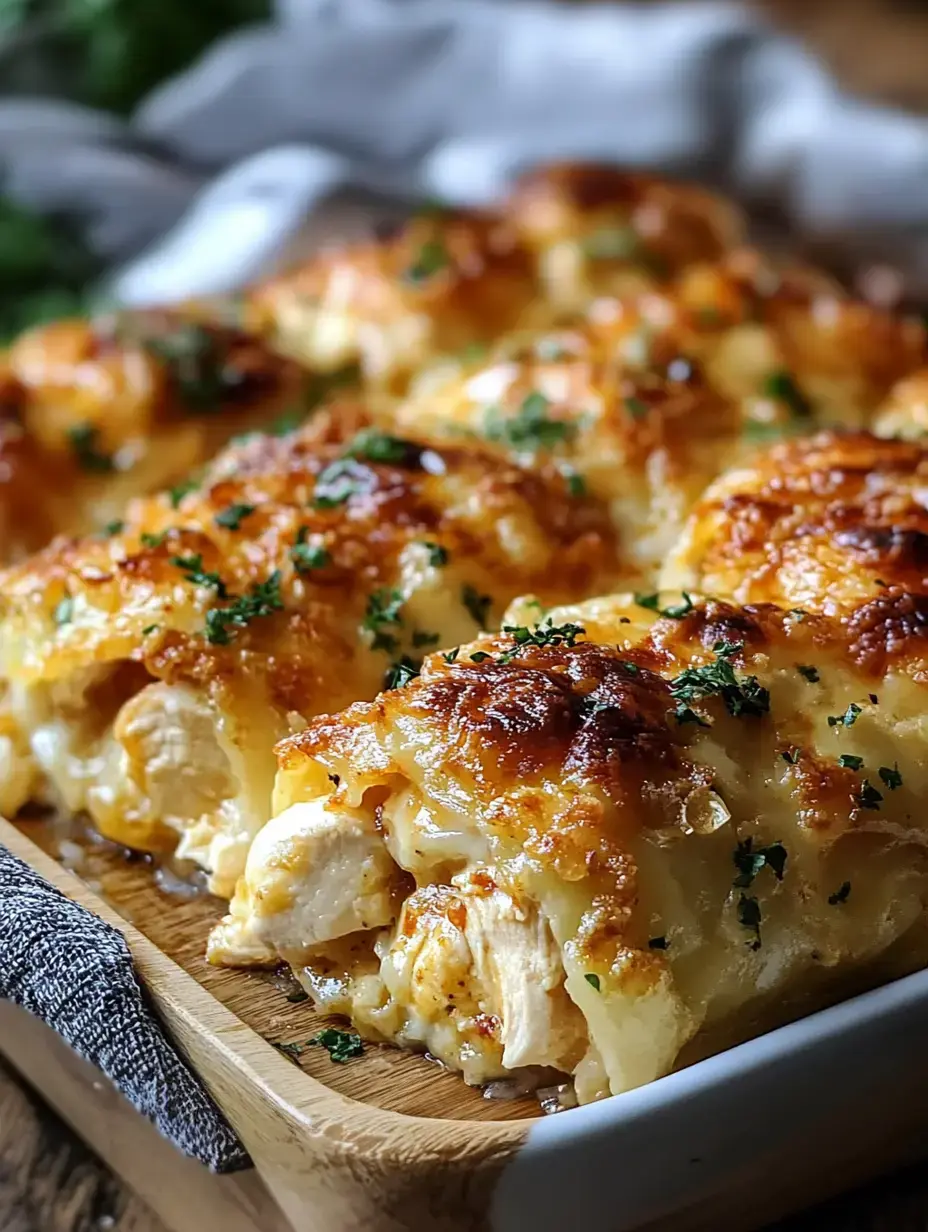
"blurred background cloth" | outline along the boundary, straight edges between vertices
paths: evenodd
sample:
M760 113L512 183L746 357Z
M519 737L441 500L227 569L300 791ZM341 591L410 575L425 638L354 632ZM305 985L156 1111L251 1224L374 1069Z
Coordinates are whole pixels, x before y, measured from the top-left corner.
M683 3L551 3L546 0L276 0L225 0L225 25L237 27L215 40L189 67L153 89L130 111L133 54L137 80L148 84L185 55L174 44L159 55L155 37L131 26L154 0L82 0L87 12L133 14L110 53L109 77L73 50L61 52L62 30L29 13L29 0L14 0L0 46L0 181L15 226L6 244L0 227L0 281L6 260L16 262L16 232L33 226L15 211L66 220L76 285L81 261L106 271L106 293L124 303L141 304L230 291L284 260L306 241L306 219L333 194L369 219L369 202L408 204L428 199L470 205L494 202L517 172L543 160L596 159L696 178L735 194L765 226L800 238L803 248L843 270L885 261L901 268L911 295L928 298L928 118L848 95L811 52L743 5L696 0ZM158 0L160 15L200 8L193 0ZM50 97L53 91L106 104L109 110ZM199 29L183 43L210 42ZM65 306L52 298L39 315Z

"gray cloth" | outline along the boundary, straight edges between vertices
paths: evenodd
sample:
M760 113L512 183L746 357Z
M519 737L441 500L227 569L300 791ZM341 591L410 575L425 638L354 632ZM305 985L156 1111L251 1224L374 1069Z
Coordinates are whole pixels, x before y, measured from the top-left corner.
M250 1158L216 1105L171 1046L148 1007L124 939L115 929L68 899L0 845L0 996L21 1006L55 1029L77 1052L98 1067L148 1120L183 1152L217 1172L230 1172L250 1166Z
M93 246L116 268L111 290L126 303L147 303L229 290L258 275L288 252L309 211L331 190L349 186L410 198L441 198L461 204L493 201L519 170L544 160L594 158L702 178L751 203L773 204L792 230L838 258L881 259L903 266L910 293L928 293L928 120L855 100L841 91L806 49L768 27L744 6L710 1L678 4L557 4L542 0L278 0L275 22L237 31L145 100L127 124L67 104L18 100L0 103L0 169L12 194L40 210L63 206L81 213Z

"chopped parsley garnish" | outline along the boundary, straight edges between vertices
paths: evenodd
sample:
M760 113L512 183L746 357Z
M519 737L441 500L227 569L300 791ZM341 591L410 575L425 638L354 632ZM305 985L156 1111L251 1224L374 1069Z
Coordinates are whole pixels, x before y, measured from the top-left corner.
M752 884L756 876L766 867L770 868L777 880L782 880L787 859L787 852L783 844L777 841L767 846L754 848L753 838L749 837L743 841L739 841L733 855L733 861L739 872L732 885L739 888L747 888Z
M845 903L847 900L851 891L851 883L848 881L844 881L836 892L828 896L828 903L833 906Z
M640 241L638 234L632 226L617 226L598 229L581 240L581 249L584 255L593 259L622 260L630 260L639 253Z
M418 284L426 281L449 266L451 262L449 254L444 244L440 239L432 238L422 244L416 257L404 272L404 278L408 281Z
M256 507L249 504L233 503L216 515L214 520L217 525L236 532L240 527L243 520L254 513Z
M369 427L358 432L346 449L346 456L359 457L373 462L386 463L410 463L417 460L422 450L413 443L386 433L374 427Z
M739 679L728 658L743 649L743 644L719 641L713 648L716 658L715 662L696 668L688 668L670 682L670 692L678 704L676 714L679 723L693 721L693 713L686 704L715 696L720 696L732 717L761 716L769 712L770 702L769 691L760 684L756 676L750 675Z
M762 917L760 906L756 898L747 896L742 893L739 898L737 906L738 920L741 925L754 933L754 938L749 944L751 949L757 951L761 946L760 928Z
M674 619L682 619L694 609L694 605L691 597L689 593L682 591L683 603L671 606L661 610L661 616Z
M163 545L167 537L167 531L164 531L156 533L142 532L140 536L140 543L145 547L151 549L155 549Z
M104 453L98 448L99 432L97 427L89 423L72 427L67 433L68 439L78 465L85 471L99 473L108 473L115 469L112 457Z
M342 1063L363 1054L363 1046L361 1038L358 1034L333 1028L327 1028L306 1042L310 1046L320 1046L325 1048L333 1062Z
M492 656L488 652L478 651L473 653L469 656L470 660L477 663L492 659Z
M314 498L315 507L322 509L330 509L346 502L350 497L370 491L374 478L369 469L351 458L342 458L334 461L326 466L317 477Z
M585 478L578 472L572 468L565 467L561 472L566 483L567 487L568 495L573 498L581 498L587 494L587 486Z
M454 648L453 650L443 653L442 657L445 663L450 665L457 661L460 652L460 648Z
M296 1042L292 1043L273 1043L272 1046L294 1064L298 1064L299 1058L303 1050L303 1046Z
M599 976L594 973L586 973L584 977L586 981L595 991L600 992L601 990L601 984Z
M487 617L492 604L492 598L488 595L481 595L471 584L465 584L461 591L461 600L464 606L475 622L482 630L485 626Z
M401 659L393 663L385 674L383 689L390 690L402 688L419 675L420 667L414 660L404 655Z
M436 568L442 567L447 564L449 557L448 550L438 543L425 541L422 545L427 549L428 555L429 565Z
M500 442L514 448L533 449L549 449L572 438L576 433L576 425L562 420L553 420L548 417L549 401L541 392L533 391L525 397L516 415L508 419L503 418L498 408L490 408L486 414L484 432L487 439Z
M803 677L807 681L811 683L816 683L820 681L820 676L818 670L813 666L801 665L797 665L797 670Z
M704 728L708 728L711 726L709 722L703 719L698 713L688 706L678 705L675 711L675 716L679 725L691 723Z
M634 602L639 606L648 610L659 611L659 593L648 594L635 592L634 597Z
M186 495L196 490L199 486L198 482L191 480L186 480L168 489L167 494L171 504L174 509L178 508L181 502Z
M858 802L862 808L870 810L878 810L884 798L881 792L877 789L865 777L862 781L857 798Z
M147 626L142 629L142 635L147 636L155 631L159 628L159 624L152 624Z
M147 339L145 345L146 349L164 361L181 400L189 410L202 411L217 409L228 395L235 393L244 384L244 374L229 363L225 348L219 339L202 325L191 323L179 327L164 335Z
M794 617L798 623L802 622L808 614L807 610L796 608L787 610L787 615Z
M665 936L656 936L648 939L648 946L650 949L661 950L666 950L669 944Z
M573 623L555 626L549 617L547 622L532 628L525 626L503 626L502 632L511 636L515 642L515 646L499 655L497 661L501 664L509 663L522 651L532 647L561 646L572 648L576 643L576 638L585 632L584 626Z
M436 632L433 633L417 629L413 631L412 638L412 645L416 648L423 648L436 646L440 639L440 633Z
M254 619L270 615L274 612L283 610L283 602L280 589L281 573L276 569L265 582L253 584L248 594L238 597L229 607L212 609L207 613L205 634L210 644L227 645L232 639L232 630L244 627Z
M897 789L902 786L903 780L898 768L898 763L892 768L883 766L879 767L878 772L880 779L887 788L892 791Z
M763 396L785 403L789 408L792 414L799 418L807 418L812 412L812 407L796 383L792 375L785 370L779 370L769 374L764 380L762 386Z
M121 520L115 520L106 524L103 529L103 534L110 537L120 534L123 530L125 526L125 522Z
M781 757L787 764L794 765L798 763L800 756L800 750L794 747L781 752Z
M306 541L309 533L307 527L303 526L299 528L294 546L290 549L289 556L297 572L303 574L313 570L326 567L331 563L331 556L325 547L317 543L313 544Z
M687 592L682 591L683 603L662 609L659 607L660 597L659 593L635 593L634 598L636 605L648 610L657 612L663 617L675 619L682 619L694 609L692 598Z
M61 626L69 623L73 620L74 600L72 596L67 595L60 600L54 609L53 618L56 625Z
M194 585L215 588L218 597L223 599L228 597L228 593L224 583L218 573L203 570L202 554L189 555L191 556L173 556L169 558L170 563L182 571L187 581Z
M862 712L862 707L855 703L850 703L843 715L833 716L828 716L827 721L829 727L843 726L846 728L853 726L859 716Z
M847 768L855 771L859 771L863 765L864 758L861 756L846 754L841 754L838 759L839 765L843 768Z
M625 408L633 419L640 419L647 415L649 411L648 404L638 397L634 396L629 396L624 399Z
M618 660L619 664L631 675L636 675L640 674L640 669L638 665L630 661L624 660Z
M402 593L397 589L383 587L373 591L369 597L362 627L373 634L372 649L395 653L398 645L397 638L391 633L385 631L387 627L401 625L402 619L400 614L404 600Z

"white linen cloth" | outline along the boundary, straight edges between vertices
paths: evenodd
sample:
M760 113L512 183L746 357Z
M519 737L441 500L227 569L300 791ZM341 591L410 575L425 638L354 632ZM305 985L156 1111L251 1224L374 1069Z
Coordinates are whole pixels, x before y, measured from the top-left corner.
M455 203L490 203L519 170L544 160L592 158L690 176L730 191L747 204L775 205L793 232L841 253L899 263L913 292L928 294L928 120L856 100L843 93L808 52L739 5L719 3L569 5L537 0L279 0L274 23L235 32L143 102L128 124L61 102L15 100L0 103L0 167L8 193L42 211L65 207L83 217L91 243L113 266L112 289L124 303L146 303L230 290L263 272L289 250L315 204L338 188L366 189L405 200L442 198Z

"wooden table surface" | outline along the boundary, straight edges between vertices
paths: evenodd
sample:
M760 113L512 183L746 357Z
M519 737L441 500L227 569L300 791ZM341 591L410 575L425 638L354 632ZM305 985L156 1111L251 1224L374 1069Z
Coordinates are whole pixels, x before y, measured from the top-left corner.
M170 1232L164 1224L113 1174L21 1080L16 1073L0 1061L0 1232ZM928 1166L907 1169L776 1225L775 1232L928 1232Z

